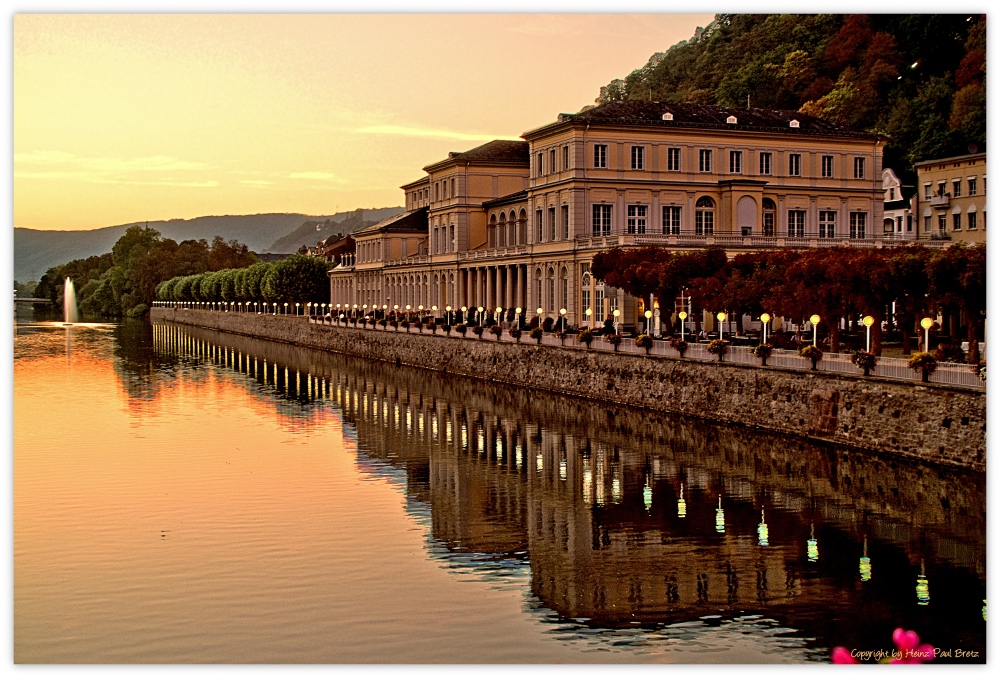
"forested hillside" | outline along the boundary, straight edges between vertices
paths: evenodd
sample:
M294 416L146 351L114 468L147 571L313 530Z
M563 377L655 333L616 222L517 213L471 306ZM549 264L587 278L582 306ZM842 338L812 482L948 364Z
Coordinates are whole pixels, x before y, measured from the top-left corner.
M602 88L598 101L637 100L796 110L851 127L888 136L884 162L912 181L914 162L986 149L986 16L963 14L889 15L753 15L719 14L714 21L690 39L652 56L646 65Z

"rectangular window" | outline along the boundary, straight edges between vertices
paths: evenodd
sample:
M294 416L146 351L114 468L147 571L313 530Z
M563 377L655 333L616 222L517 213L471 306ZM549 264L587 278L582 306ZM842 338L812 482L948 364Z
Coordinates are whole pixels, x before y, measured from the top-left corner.
M942 197L945 193L945 185L946 185L944 181L939 181L937 185L937 195Z
M924 231L925 233L929 233L931 229L931 218L930 216L926 216L925 215L923 225L924 223Z
M977 182L976 178L970 178L967 183L968 185L968 195L973 196L977 195Z
M703 235L708 236L714 234L714 211L708 210L697 210L695 214L695 231L696 235Z
M536 159L537 163L536 172L537 172L536 176L541 176L544 174L543 167L543 153L539 152Z
M763 235L767 237L773 237L775 234L775 213L772 211L766 211L762 213L762 221Z
M570 239L569 209L568 205L561 205L562 225L562 235L563 239Z
M968 214L968 230L977 230L977 215L974 211Z
M771 175L772 158L772 154L769 152L761 152L759 158L759 173L763 175Z
M866 239L866 223L867 213L861 212L855 212L850 214L850 238L855 239Z
M865 157L854 157L854 179L865 179Z
M557 232L556 215L556 211L555 207L549 207L548 210L549 232L549 240L552 241L556 240Z
M831 238L835 237L835 231L836 211L819 211L819 238Z
M646 234L647 210L647 206L643 205L629 205L627 208L627 232L629 233Z
M535 213L535 229L536 235L535 242L543 242L543 223L542 219L543 217L542 210L538 209Z
M607 168L607 158L608 146L603 144L596 144L594 147L594 168Z
M789 165L788 172L790 176L801 176L801 155L793 153L788 155Z
M435 201L441 200L440 199L440 182L436 182L435 185Z
M903 217L899 216L896 220L897 225L897 229L896 229L898 233L902 233L903 229Z
M448 247L449 245L449 251L457 251L457 248L455 234L455 225L451 224L449 228L450 233Z
M961 230L961 213L956 213L952 215L953 219L953 231L957 231Z
M712 150L708 149L699 149L699 172L712 172Z
M832 178L833 176L834 157L830 155L825 155L821 157L821 176L824 178Z
M550 172L553 173L557 171L557 161L556 159L557 153L556 149L550 149L550 156L549 161Z
M667 171L680 171L681 167L681 148L667 148Z
M730 173L738 174L742 172L742 151L730 151Z
M681 217L681 206L663 206L662 211L662 234L679 235L680 231Z
M612 217L612 206L602 204L593 206L592 236L603 236L610 235L611 231Z
M938 230L940 234L946 233L947 227L947 218L945 214L938 214Z
M631 146L631 168L634 170L640 170L644 169L644 147L640 146Z
M805 211L801 210L790 210L788 213L788 237L796 237L800 238L804 237Z
M924 186L924 198L928 201L931 197L931 184L929 183L925 183Z
M911 215L907 215L907 229L906 227L907 232L912 232L913 230L913 216Z
M563 146L563 170L569 170L569 146Z
M956 198L961 197L961 180L955 180L951 183L953 183L952 197Z

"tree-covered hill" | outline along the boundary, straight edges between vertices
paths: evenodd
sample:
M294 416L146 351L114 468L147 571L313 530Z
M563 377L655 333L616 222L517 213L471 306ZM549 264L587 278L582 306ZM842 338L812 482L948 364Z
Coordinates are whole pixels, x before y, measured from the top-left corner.
M797 110L847 126L889 136L884 162L911 180L913 164L925 159L968 153L973 146L984 151L986 142L986 16L965 14L877 15L810 15L722 14L690 39L652 56L644 66L602 88L598 103L617 100L640 100L793 110Z

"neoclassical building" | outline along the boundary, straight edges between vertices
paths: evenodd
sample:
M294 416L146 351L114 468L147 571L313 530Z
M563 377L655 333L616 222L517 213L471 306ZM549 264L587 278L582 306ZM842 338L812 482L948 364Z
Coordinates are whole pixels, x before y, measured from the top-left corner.
M595 280L589 271L594 254L607 248L658 245L675 251L721 245L731 254L777 247L884 246L900 240L883 228L882 137L843 128L797 112L649 102L614 102L570 114L521 135L524 141L494 141L425 166L425 176L404 186L406 213L356 233L357 254L331 271L331 303L351 307L437 306L441 318L445 307L523 308L529 318L541 307L543 316L557 318L564 308L568 324L588 325L618 310L626 328L641 319L650 300L634 299Z

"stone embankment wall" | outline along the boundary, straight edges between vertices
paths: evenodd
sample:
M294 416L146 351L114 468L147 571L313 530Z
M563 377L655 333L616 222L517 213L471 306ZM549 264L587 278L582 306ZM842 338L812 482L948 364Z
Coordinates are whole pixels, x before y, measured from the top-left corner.
M413 332L331 327L309 324L305 318L156 308L152 312L152 319L186 324L509 384L512 389L539 389L755 427L923 461L984 471L986 462L986 394L934 385L901 383L832 374L582 351L535 345L529 338L518 344L500 343L487 338L464 340Z

